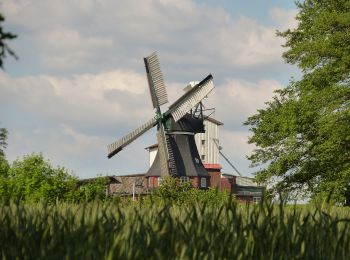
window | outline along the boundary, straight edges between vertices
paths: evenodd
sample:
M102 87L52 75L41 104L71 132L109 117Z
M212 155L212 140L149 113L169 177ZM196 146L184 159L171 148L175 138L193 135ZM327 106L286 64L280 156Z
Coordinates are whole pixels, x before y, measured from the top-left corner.
M189 177L185 176L181 176L180 179L181 183L185 183L189 182Z
M259 204L261 200L261 197L253 197L253 203L255 204Z
M207 183L206 178L201 178L201 187L203 188L207 187Z
M162 182L162 178L160 177L157 178L158 182L158 186L160 186Z
M205 155L201 155L201 160L204 161L205 161Z
M205 145L205 140L201 140L201 144L204 145Z

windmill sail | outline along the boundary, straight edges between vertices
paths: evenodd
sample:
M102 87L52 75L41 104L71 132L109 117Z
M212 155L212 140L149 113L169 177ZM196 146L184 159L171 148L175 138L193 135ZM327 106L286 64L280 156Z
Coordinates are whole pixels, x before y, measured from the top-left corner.
M160 163L161 174L164 175L169 175L169 156L166 138L163 125L162 127L161 125L157 134L158 146L158 148Z
M130 133L126 135L117 141L107 146L108 150L108 158L110 158L116 154L120 151L126 146L153 127L157 124L157 120L154 118L151 119L144 124Z
M159 63L158 58L156 53L154 52L149 56L145 58L144 59L147 75L150 92L153 105L154 108L158 108L162 105L168 103L168 99L166 90L162 73Z
M171 114L175 121L176 122L179 120L194 107L213 90L214 87L212 79L213 79L212 75L208 75L208 76L190 90L187 92L171 105L168 111L165 113L166 115Z

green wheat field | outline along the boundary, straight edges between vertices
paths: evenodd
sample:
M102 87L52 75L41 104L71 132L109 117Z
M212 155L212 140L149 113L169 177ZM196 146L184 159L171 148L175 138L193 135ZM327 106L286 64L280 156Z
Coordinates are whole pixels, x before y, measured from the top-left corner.
M188 203L184 205L138 202L98 202L75 204L69 203L43 204L18 204L11 202L1 204L0 213L0 243L2 259L350 259L350 215L348 209L325 206L299 206L277 205L270 202L264 202L260 205L245 205L229 202L219 204L215 203Z

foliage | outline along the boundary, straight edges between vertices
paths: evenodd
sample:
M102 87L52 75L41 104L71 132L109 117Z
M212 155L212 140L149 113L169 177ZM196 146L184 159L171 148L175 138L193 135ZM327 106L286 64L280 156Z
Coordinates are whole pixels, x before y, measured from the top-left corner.
M69 173L65 168L59 167L55 168L51 166L50 162L45 160L41 154L25 155L22 160L17 159L12 164L8 172L7 183L8 196L15 199L30 201L37 201L44 200L50 202L67 199L71 198L76 187L77 179Z
M296 29L279 32L278 35L285 38L287 51L283 55L287 63L297 64L304 74L299 81L292 80L288 87L277 91L273 100L267 103L267 108L259 110L245 122L253 133L249 141L255 144L257 148L249 158L254 166L262 165L264 168L257 172L256 178L260 181L272 181L278 184L274 187L281 192L300 191L307 192L314 196L327 196L331 191L334 199L340 202L349 195L350 171L350 76L350 2L343 0L307 0L297 3L299 13L296 18L299 23Z
M187 206L167 205L156 205L144 207L140 204L125 206L109 203L93 202L95 203L69 204L64 203L50 204L16 204L0 205L0 258L5 259L350 259L350 216L348 210L328 207L323 208L288 206L275 206L267 201L258 206L245 206L234 203L202 204L188 204Z
M0 199L3 198L8 198L9 196L8 186L7 181L8 183L8 177L9 165L6 159L5 158L0 156Z
M0 198L8 197L7 181L9 166L8 162L6 159L5 155L4 150L7 146L8 131L4 128L0 128Z
M85 183L81 184L78 189L75 193L74 200L79 201L85 201L87 202L95 200L102 200L107 198L106 190L107 178L101 176Z
M221 192L214 188L210 188L207 190L201 190L196 188L192 188L189 182L181 183L178 178L167 177L163 179L161 186L153 190L151 196L151 203L172 204L182 205L186 204L197 203L208 203L210 204L221 203L230 199L232 201L235 199L227 192Z
M12 49L8 47L7 41L15 39L18 36L14 34L13 33L4 31L3 26L2 24L5 20L4 16L0 13L0 67L3 68L3 61L6 57L7 54L17 59L18 58L17 56Z

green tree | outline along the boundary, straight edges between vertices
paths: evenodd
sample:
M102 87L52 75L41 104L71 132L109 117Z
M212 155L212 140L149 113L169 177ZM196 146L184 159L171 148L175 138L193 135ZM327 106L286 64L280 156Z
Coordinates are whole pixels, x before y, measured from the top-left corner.
M4 128L0 128L0 197L8 197L7 181L9 166L9 165L6 159L4 150L7 146L7 142L8 134L7 130Z
M15 160L12 164L8 172L7 184L9 197L22 200L31 201L38 201L43 200L53 202L56 200L66 200L72 197L77 185L77 179L68 172L65 168L59 167L56 168L52 167L49 161L45 160L41 154L25 155L21 160Z
M81 184L78 189L75 193L74 196L74 200L77 201L92 201L97 199L100 200L106 199L107 196L106 191L106 187L108 179L105 177L100 176L96 178L95 178L90 181Z
M226 191L222 192L215 188L210 188L206 190L203 190L191 187L191 183L189 182L182 183L178 178L170 177L164 177L160 186L152 191L151 198L153 202L158 202L166 204L170 204L174 203L180 205L198 203L204 203L214 205L219 205L229 201L232 202L236 199Z
M3 60L6 58L7 54L17 59L18 58L14 51L8 46L7 41L10 40L14 39L18 36L10 32L4 31L3 27L3 23L5 20L4 16L0 13L0 67L3 68Z
M267 103L267 107L258 111L245 122L253 133L249 141L257 147L249 158L254 166L263 166L257 173L256 178L260 181L273 181L277 190L281 192L287 192L294 191L307 192L314 196L332 193L334 198L338 200L343 200L350 183L350 85L350 0L307 0L296 3L299 11L296 17L298 23L298 28L277 33L286 39L285 48L287 49L283 56L286 62L297 65L302 70L302 77L299 81L294 80L285 88L277 91L273 100Z

